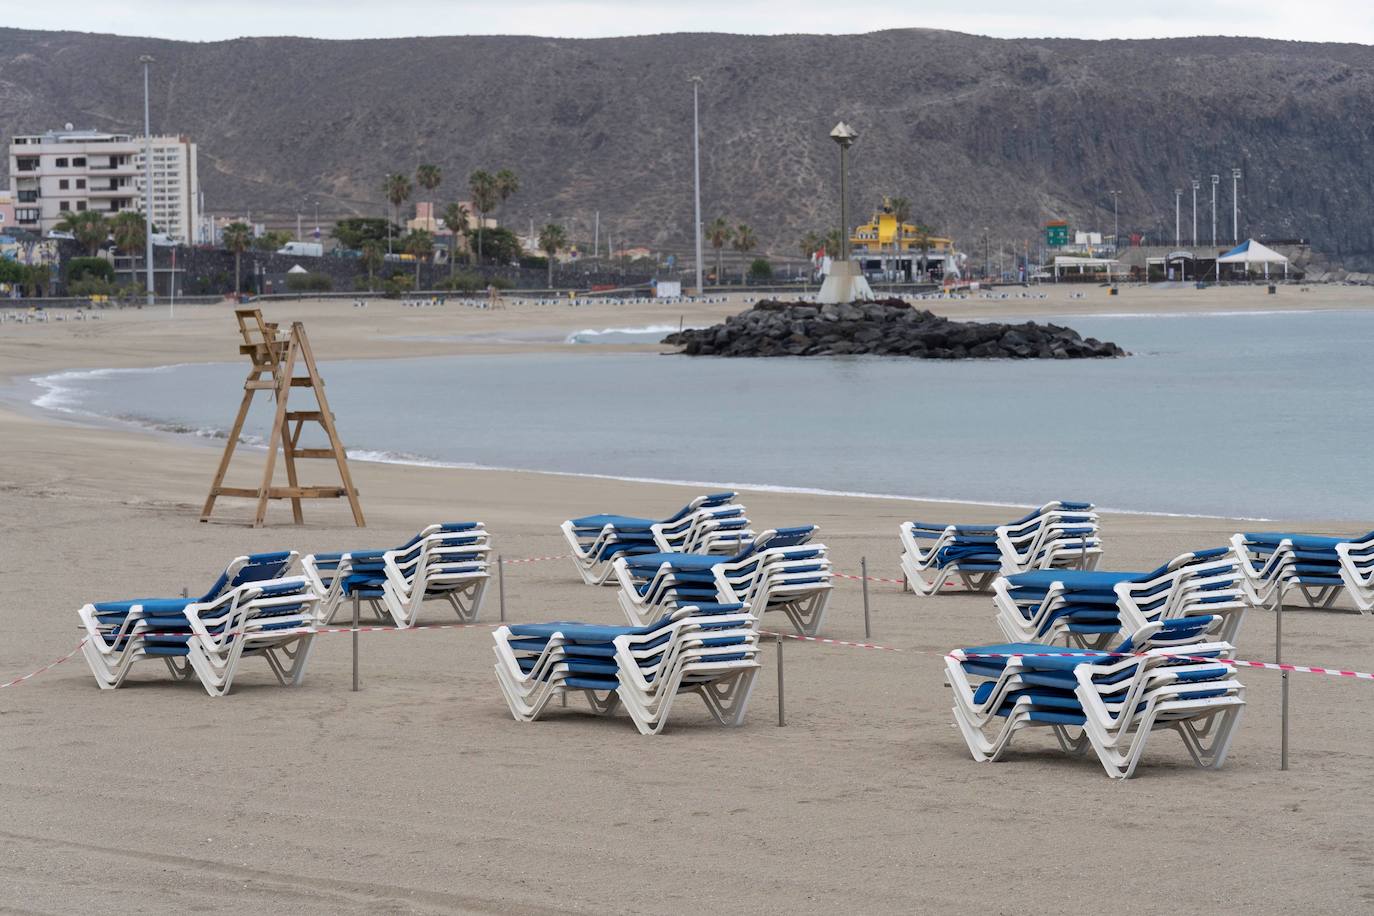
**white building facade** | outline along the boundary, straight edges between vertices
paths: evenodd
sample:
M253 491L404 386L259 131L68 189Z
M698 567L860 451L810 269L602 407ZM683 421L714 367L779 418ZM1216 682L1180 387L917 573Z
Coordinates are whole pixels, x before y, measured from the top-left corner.
M13 137L9 147L8 165L11 195L15 202L15 227L42 234L48 233L71 212L96 211L109 218L126 209L144 211L145 142L143 138L91 130L65 130ZM199 219L199 191L196 144L184 136L153 136L152 141L152 221L156 231L184 244L194 242Z

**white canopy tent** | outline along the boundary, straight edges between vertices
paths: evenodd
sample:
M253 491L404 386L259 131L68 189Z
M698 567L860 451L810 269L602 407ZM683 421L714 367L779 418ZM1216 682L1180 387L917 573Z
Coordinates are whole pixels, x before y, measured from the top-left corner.
M1269 265L1274 264L1282 264L1284 276L1287 279L1289 259L1285 256L1252 239L1248 240L1216 259L1218 264L1243 265L1247 273L1251 265L1263 264L1264 276L1269 278Z
M1089 268L1097 269L1105 268L1107 280L1111 280L1113 266L1119 264L1118 260L1114 259L1057 255L1053 263L1054 276L1057 282L1061 272L1061 268L1066 272L1070 272L1073 267L1077 267L1080 275L1087 273Z

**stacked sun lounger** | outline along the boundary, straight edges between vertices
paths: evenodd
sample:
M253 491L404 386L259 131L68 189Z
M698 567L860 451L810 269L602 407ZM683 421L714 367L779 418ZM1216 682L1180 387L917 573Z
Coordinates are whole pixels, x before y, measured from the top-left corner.
M1242 563L1245 585L1256 605L1273 606L1282 601L1291 589L1296 588L1311 607L1329 608L1345 590L1357 609L1366 613L1374 609L1374 530L1361 536L1346 538L1275 532L1235 534L1231 542Z
M732 555L754 537L743 506L735 503L735 492L725 492L698 497L669 518L662 520L607 514L589 516L565 521L561 528L570 547L579 574L587 584L598 585L607 584L613 575L612 564L617 557L662 552L681 552Z
M758 666L756 620L741 604L678 608L652 624L640 627L599 626L569 622L502 626L495 633L496 674L513 718L527 722L540 718L553 698L581 691L594 711L606 716L622 705L641 734L657 734L666 724L675 699L680 693L693 692L701 696L712 716L723 725L739 725L743 720Z
M899 526L903 550L901 561L908 587L921 596L935 594L957 577L969 591L984 591L997 576L1037 569L1066 568L1095 569L1101 553L1098 517L1091 503L1054 501L1006 525L960 525L914 521Z
M378 618L388 615L399 629L414 626L422 602L436 600L447 602L463 623L477 620L490 574L488 569L490 548L488 534L481 522L448 522L428 526L398 548L313 554L302 559L302 568L322 598L319 606L320 623L330 623L350 600L366 603Z
M1119 632L1132 632L1152 622L1199 616L1215 621L1214 639L1233 642L1246 609L1252 605L1242 588L1240 565L1230 547L1186 553L1149 572L1113 572L1090 570L1039 570L998 578L993 587L998 626L1008 640L1062 643L1100 649L1116 639Z
M101 689L117 688L139 660L162 660L175 679L184 680L196 675L209 694L219 696L229 691L243 656L262 656L282 684L298 684L302 679L315 629L317 596L306 577L281 578L297 555L285 552L237 557L206 593L198 598L145 598L87 604L78 612L86 634L82 651Z
M811 543L815 525L765 531L732 557L684 553L638 554L616 558L614 565L621 605L631 623L642 624L658 618L668 610L690 604L744 603L760 618L769 611L782 611L802 635L815 635L821 625L833 586L833 571L824 545Z
M1031 727L1050 727L1063 751L1078 754L1093 750L1109 776L1126 779L1134 774L1153 731L1175 729L1198 766L1221 768L1244 707L1244 689L1224 660L1232 657L1233 648L1228 642L1198 642L1216 623L1200 616L1148 623L1108 653L1030 643L999 644L958 650L946 659L946 680L954 695L953 715L975 760L987 761L1001 758L1018 732Z

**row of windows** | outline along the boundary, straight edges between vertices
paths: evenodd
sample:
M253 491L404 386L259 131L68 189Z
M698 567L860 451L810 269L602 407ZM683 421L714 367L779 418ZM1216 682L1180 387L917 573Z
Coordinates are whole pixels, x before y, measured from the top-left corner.
M59 168L63 168L72 167L80 168L87 166L87 161L86 157L74 157L69 159L68 157L58 157L55 161L55 167Z

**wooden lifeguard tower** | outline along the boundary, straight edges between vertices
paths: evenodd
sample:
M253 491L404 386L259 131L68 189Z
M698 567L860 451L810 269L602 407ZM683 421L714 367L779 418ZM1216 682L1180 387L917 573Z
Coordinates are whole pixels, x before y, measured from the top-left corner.
M217 498L224 496L257 500L254 528L264 525L269 499L290 499L295 523L303 523L302 499L347 497L357 527L366 525L326 394L303 324L295 321L285 335L276 323L265 322L259 309L235 309L235 314L243 340L240 350L253 363L244 385L243 397L199 521L208 522ZM276 412L270 430L265 468L257 489L225 486L224 481L253 400L259 390L275 393ZM297 459L332 459L337 465L341 486L303 486L297 481ZM299 445L306 423L319 423L328 438L328 448L306 448ZM316 404L309 410L288 410L289 397L293 388L312 388ZM273 478L279 449L286 469L287 486L273 486ZM296 375L298 367L305 369L305 375Z

